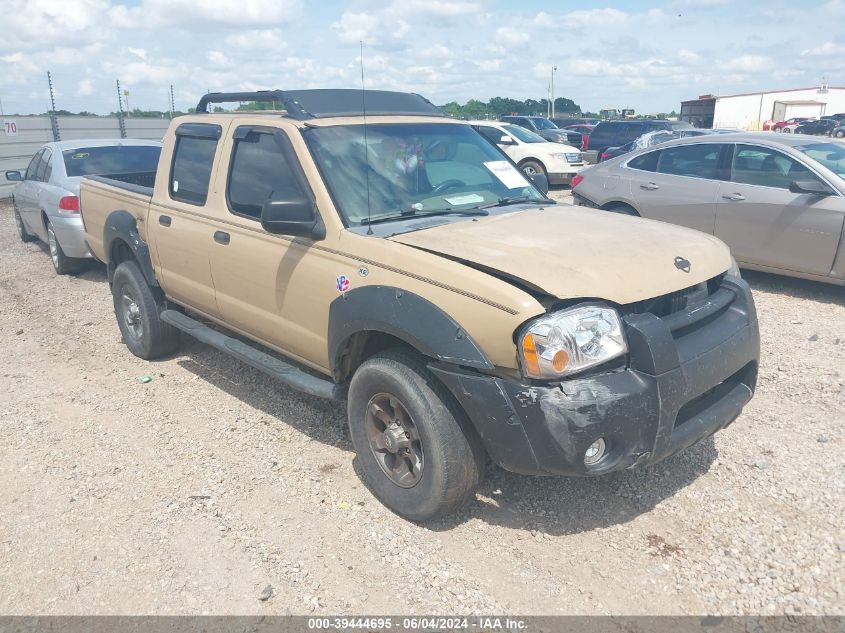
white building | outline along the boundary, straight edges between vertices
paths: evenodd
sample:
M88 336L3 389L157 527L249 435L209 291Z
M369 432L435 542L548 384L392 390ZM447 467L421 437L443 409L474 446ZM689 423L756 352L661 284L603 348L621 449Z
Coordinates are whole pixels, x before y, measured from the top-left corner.
M824 85L818 87L793 89L722 96L702 95L697 99L682 102L681 107L680 119L690 122L698 127L738 129L743 130L760 130L766 121L778 122L794 117L818 117L845 112L845 87L831 87Z

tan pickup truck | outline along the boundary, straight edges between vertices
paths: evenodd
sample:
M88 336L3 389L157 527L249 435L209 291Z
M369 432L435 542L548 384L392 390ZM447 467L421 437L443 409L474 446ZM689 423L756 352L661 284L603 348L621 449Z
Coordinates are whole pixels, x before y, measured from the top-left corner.
M95 177L82 180L81 207L89 248L107 266L117 320L128 349L147 360L175 352L181 335L189 334L311 395L346 400L351 437L366 485L392 510L413 520L426 520L456 510L475 492L488 459L517 473L592 476L658 462L730 424L754 394L759 353L759 333L753 300L724 243L699 231L555 203L547 198L543 176L528 179L500 150L464 122L451 120L419 95L374 91L312 90L204 95L195 114L172 121L152 188ZM210 102L273 101L281 105L277 111L205 113Z

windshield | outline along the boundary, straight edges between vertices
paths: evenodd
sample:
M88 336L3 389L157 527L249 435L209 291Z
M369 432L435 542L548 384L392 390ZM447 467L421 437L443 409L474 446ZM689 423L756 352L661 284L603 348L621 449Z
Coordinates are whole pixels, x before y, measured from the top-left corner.
M542 118L532 119L537 129L558 129L554 123L547 119Z
M120 145L70 149L62 152L67 177L75 177L89 175L103 175L156 172L161 146L140 146Z
M815 160L839 176L845 178L845 144L830 142L822 142L803 145L799 146L794 146L796 150L800 151L809 157Z
M519 126L511 124L506 124L502 126L507 132L521 141L527 143L544 143L548 141L537 134Z
M377 219L400 219L411 215L468 210L496 203L505 198L524 198L528 201L542 201L546 198L507 160L497 148L468 125L437 123L411 123L407 124L371 124L367 126L367 151L365 156L364 125L349 125L307 129L303 134L333 198L348 225L361 225Z

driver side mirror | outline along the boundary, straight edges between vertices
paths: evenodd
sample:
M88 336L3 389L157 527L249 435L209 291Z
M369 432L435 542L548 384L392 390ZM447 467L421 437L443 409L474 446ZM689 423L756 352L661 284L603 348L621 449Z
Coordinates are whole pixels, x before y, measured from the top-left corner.
M268 233L298 237L305 237L315 241L324 240L326 233L325 228L313 202L301 197L296 197L289 199L275 199L267 200L263 205L261 215L261 225Z
M807 180L800 180L792 181L789 186L789 191L798 194L808 194L822 196L829 196L834 194L826 184L814 179L809 179Z
M18 182L23 181L23 177L20 171L14 170L4 172L7 181Z
M549 188L549 184L547 176L543 173L537 172L530 175L529 178L534 186L539 190L545 195L548 194Z
M512 145L516 144L514 140L508 135L502 135L498 143L498 144L505 145Z

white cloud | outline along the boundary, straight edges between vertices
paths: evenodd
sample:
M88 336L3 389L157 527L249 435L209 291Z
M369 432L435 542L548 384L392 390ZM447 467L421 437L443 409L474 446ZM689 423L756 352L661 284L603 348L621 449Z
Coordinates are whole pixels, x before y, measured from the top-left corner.
M801 56L823 57L838 56L845 55L845 45L827 41L820 45L809 49L806 49L801 52Z
M77 86L76 95L79 96L88 96L94 93L92 80L88 79L83 79L78 82Z
M529 35L526 33L510 27L499 27L496 32L495 40L505 47L516 47L527 43L530 39Z
M753 54L739 56L724 63L723 67L728 70L746 72L755 72L765 70L773 67L774 63L771 59L765 56Z
M614 8L600 8L602 9L582 10L578 10L567 13L562 16L564 20L568 20L577 25L587 27L601 27L606 28L625 24L629 19L629 14Z
M260 30L252 30L242 31L226 36L224 40L226 46L238 50L251 50L274 51L279 52L287 48L288 44L282 37L282 33L280 29L262 29Z

